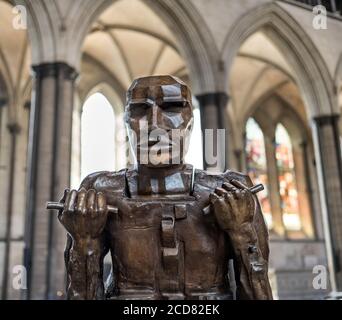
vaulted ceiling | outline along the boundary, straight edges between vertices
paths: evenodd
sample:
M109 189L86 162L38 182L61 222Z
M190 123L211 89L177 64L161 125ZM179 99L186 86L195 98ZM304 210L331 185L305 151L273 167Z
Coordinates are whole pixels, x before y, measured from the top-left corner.
M122 88L127 89L133 79L140 76L158 74L172 74L182 78L187 77L188 72L184 61L180 55L178 50L176 41L171 31L167 28L165 24L149 7L139 0L122 0L115 3L102 14L93 26L89 34L86 38L83 49L84 57L92 59L106 68L120 84Z
M27 33L25 29L18 29L14 27L13 22L15 15L12 11L13 8L8 1L0 1L0 73L7 91L6 95L9 99L9 103L18 103L18 99L24 98L29 94L31 78L30 75L30 62L31 60L29 42L27 37Z
M83 78L87 80L92 77L102 77L100 73L89 67L89 64L95 65L106 73L106 80L109 74L113 79L112 84L114 90L124 92L128 87L134 78L145 75L158 74L172 74L180 77L189 83L188 72L184 59L180 55L177 42L172 32L155 12L140 0L121 0L116 2L100 15L98 19L93 25L84 43L83 50ZM291 68L281 53L261 30L245 40L241 47L233 65L229 90L231 97L232 110L234 118L248 111L251 106L269 92L276 92L284 96L291 105L296 104L302 114L304 110L297 86L294 81Z
M248 38L242 45L236 58L235 59L230 77L230 81L231 107L229 111L231 118L235 119L242 124L246 117L250 116L253 111L253 107L258 107L261 102L271 95L275 94L281 96L288 104L292 106L301 117L303 121L306 121L306 114L305 109L298 86L296 84L291 67L282 54L272 42L267 37L261 30Z
M172 74L180 77L191 85L186 64L180 54L177 42L172 32L155 12L150 7L140 0L118 0L102 13L92 27L84 42L83 49L83 59L80 84L84 80L88 81L92 77L97 77L97 82L101 81L101 76L116 91L124 92L128 87L134 78L145 75L158 74ZM305 119L305 109L298 89L292 76L293 72L286 59L276 47L261 30L250 37L243 43L234 62L230 78L229 89L232 107L230 111L235 119L240 114L246 114L251 106L271 92L277 93L289 102ZM23 95L30 85L30 49L26 30L12 28L12 24L14 16L11 5L6 1L0 0L0 71L9 96L13 97ZM112 82L108 81L111 77Z

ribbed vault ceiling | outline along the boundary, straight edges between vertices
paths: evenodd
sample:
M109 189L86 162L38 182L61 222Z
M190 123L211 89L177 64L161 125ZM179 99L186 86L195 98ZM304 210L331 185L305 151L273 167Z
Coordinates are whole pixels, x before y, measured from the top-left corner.
M252 106L259 103L264 99L271 94L278 94L291 105L302 115L305 121L305 109L297 86L293 77L293 73L285 58L273 43L260 31L247 39L241 47L233 65L232 72L230 76L230 93L232 97L231 105L233 109L229 111L234 119L240 119L243 121Z
M116 2L103 13L92 27L84 43L83 51L87 57L92 59L109 71L120 85L125 91L135 77L154 74L173 74L189 81L186 65L179 52L175 37L159 16L140 0L121 0ZM248 110L250 106L268 92L275 90L284 94L281 88L292 82L293 84L292 72L286 60L269 39L260 31L248 38L241 47L233 66L229 90L233 103L234 113L240 114ZM289 96L299 96L295 86L287 87ZM292 102L298 103L297 98L291 98Z
M88 55L95 59L107 68L121 84L123 88L127 88L135 77L154 74L172 74L181 77L187 76L187 69L184 62L178 51L175 39L172 34L161 19L146 5L138 0L122 0L115 3L102 14L92 28L85 41L83 51Z
M16 100L25 95L30 84L30 62L31 60L29 43L28 42L26 30L20 29L15 29L13 26L13 19L15 16L12 11L12 6L6 1L0 1L0 71L7 90L7 94L12 101Z
M121 87L125 91L134 78L145 75L158 74L170 74L178 76L188 81L188 72L185 62L179 52L178 44L172 32L155 12L140 0L121 0L116 2L101 14L98 19L93 25L84 43L83 50L84 56L87 62L92 61L96 62L96 67L101 66L102 70L107 70ZM260 31L248 38L241 47L232 69L229 90L233 107L233 111L236 115L246 112L250 106L268 92L275 91L286 99L293 105L303 108L298 89L294 82L291 69L286 60L272 42ZM21 95L29 85L30 79L30 50L26 30L15 30L12 25L13 18L12 7L8 2L0 0L0 71L10 95ZM83 77L88 80L92 74Z

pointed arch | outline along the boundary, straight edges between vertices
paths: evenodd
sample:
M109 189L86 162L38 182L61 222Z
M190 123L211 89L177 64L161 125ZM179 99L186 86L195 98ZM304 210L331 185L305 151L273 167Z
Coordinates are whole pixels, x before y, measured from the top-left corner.
M108 162L105 162L103 167L91 167L95 170L104 169L118 170L126 166L126 152L127 148L126 141L126 132L123 119L124 105L125 102L118 92L112 87L111 83L105 81L101 81L88 88L88 91L81 95L78 105L74 108L73 121L72 146L71 179L71 183L73 187L77 187L80 182L80 178L85 176L84 165L84 147L88 139L92 145L94 144L93 135L84 136L84 115L88 118L88 122L92 123L92 126L86 125L88 131L95 129L94 136L99 136L98 141L102 142L94 145L94 149L101 145L106 145L106 149L112 159L113 167L108 166ZM101 156L102 148L98 152L94 152L90 155L88 151L87 157L92 161L92 154L96 154L96 156L103 159ZM112 126L113 130L110 137L108 132ZM87 115L87 111L92 113L90 119ZM85 114L85 106L89 107ZM103 121L104 126L100 125ZM103 130L107 131L104 135Z
M125 102L120 95L120 92L117 92L110 84L105 81L101 81L101 82L96 84L88 93L84 101L85 101L91 96L96 93L99 93L103 95L108 101L111 105L115 114L116 115L117 115L124 112L124 106Z
M95 1L89 0L75 1L69 10L67 20L63 21L40 1L31 2L23 0L14 0L18 4L26 4L28 13L29 30L33 51L33 60L35 64L50 61L64 61L79 70L81 58L81 48L85 38L93 23L100 15L106 9L116 1L114 0L101 0ZM221 74L217 69L217 58L219 54L213 37L200 15L190 1L174 0L141 0L160 16L168 27L172 30L179 45L179 50L185 59L190 71L190 76L195 94L215 91L222 78ZM68 33L62 30L68 25ZM52 19L57 22L52 24ZM216 74L220 74L220 79Z
M275 3L259 6L246 14L238 21L226 37L222 52L222 60L225 61L227 72L225 82L228 83L230 71L234 59L241 45L247 38L260 29L270 38L284 55L293 69L296 80L300 88L307 106L310 117L337 113L333 90L333 81L323 59L312 41L295 19L290 16L288 12Z
M187 66L189 67L190 77L193 87L194 94L216 91L220 86L220 71L214 66L218 66L217 59L219 55L217 47L212 35L203 19L197 11L190 1L174 0L163 0L159 1L149 0L143 0L153 10L162 17L168 27L172 30L179 44L179 50L186 61Z
M82 108L81 127L81 180L90 173L103 170L107 170L114 171L115 167L115 115L113 107L105 96L99 92L95 92L87 98Z
M120 105L124 105L126 96L126 91L121 82L111 73L110 73L102 63L93 57L85 53L83 54L82 63L83 76L80 80L78 88L81 101L85 101L90 92L94 92L94 88L103 88L103 84L106 84L106 88L110 88L110 92L109 97L113 96L113 92L116 95L114 104L113 101L109 101L114 105ZM88 77L85 75L90 73L91 77Z

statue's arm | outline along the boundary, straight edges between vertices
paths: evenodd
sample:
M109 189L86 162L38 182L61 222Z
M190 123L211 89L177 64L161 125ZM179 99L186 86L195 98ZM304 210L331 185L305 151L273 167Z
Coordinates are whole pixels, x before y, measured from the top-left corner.
M102 194L95 191L89 183L89 179L84 179L79 190L67 191L62 199L65 203L64 209L59 215L59 219L68 232L67 237L67 243L65 251L65 263L67 274L67 298L81 300L104 299L103 268L103 259L108 251L106 242L105 231L105 226L107 214L106 209L106 204Z
M227 232L233 252L234 267L237 290L237 299L250 299L263 300L272 299L272 294L268 278L268 257L269 253L268 242L268 232L264 221L259 203L256 196L251 194L247 189L253 185L249 177L244 177L243 182L239 181L233 185L228 182L221 188L216 189L212 199L216 217L220 226Z
M103 259L108 251L104 242L104 238L96 239L87 239L82 242L75 242L68 233L67 246L65 253L65 263L67 275L67 299L74 300L99 300L104 299L103 266Z
M264 227L257 225L255 221L260 221L264 224L263 218L257 219L257 215L262 214L259 206L255 214L255 219L253 223L247 223L241 227L240 231L232 231L228 232L231 243L233 249L235 278L236 286L236 293L237 299L258 300L268 300L272 299L272 293L268 277L268 237L267 230L263 232Z

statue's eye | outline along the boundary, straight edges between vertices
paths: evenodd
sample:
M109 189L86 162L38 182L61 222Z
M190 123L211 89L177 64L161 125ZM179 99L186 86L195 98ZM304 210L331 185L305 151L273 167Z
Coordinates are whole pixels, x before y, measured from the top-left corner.
M164 102L162 105L163 110L167 111L165 112L170 112L179 113L183 111L185 106L186 106L186 102L181 101L177 101L175 102Z
M137 104L131 104L129 107L130 116L133 117L141 117L145 116L147 111L150 106L150 105L143 103L139 103Z

